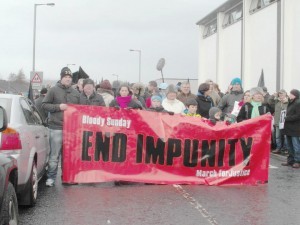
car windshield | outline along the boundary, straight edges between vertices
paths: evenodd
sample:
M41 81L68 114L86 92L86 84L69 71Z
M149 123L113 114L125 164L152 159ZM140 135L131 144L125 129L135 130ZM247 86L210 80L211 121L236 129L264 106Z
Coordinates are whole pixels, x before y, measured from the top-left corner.
M4 98L0 98L0 106L1 106L6 110L7 114L7 119L8 123L10 122L10 118L11 110L12 100L10 99Z

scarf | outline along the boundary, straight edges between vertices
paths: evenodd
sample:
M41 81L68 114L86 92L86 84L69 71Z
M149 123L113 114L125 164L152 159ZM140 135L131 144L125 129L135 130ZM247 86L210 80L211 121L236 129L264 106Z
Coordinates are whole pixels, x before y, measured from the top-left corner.
M253 107L251 114L251 118L254 118L260 116L259 110L259 106L263 105L262 104L261 102L257 102L251 101L251 104Z
M132 98L132 96L130 95L125 97L117 96L116 99L117 103L119 104L120 108L124 108L128 107L128 105L130 102Z

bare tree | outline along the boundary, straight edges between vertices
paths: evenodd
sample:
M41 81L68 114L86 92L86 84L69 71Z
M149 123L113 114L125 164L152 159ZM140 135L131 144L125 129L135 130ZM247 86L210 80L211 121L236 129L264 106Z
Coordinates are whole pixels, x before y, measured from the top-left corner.
M8 79L10 81L15 81L17 79L17 75L14 73L10 73Z
M16 80L17 81L21 81L22 82L26 81L26 75L24 73L23 69L20 69L17 75Z

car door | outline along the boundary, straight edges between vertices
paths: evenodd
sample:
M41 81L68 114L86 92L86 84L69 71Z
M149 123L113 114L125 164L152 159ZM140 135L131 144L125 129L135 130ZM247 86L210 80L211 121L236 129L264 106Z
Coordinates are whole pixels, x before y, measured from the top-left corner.
M38 176L40 177L44 171L45 168L47 163L49 151L49 145L48 130L43 124L43 123L42 119L37 110L33 105L33 104L25 98L21 100L21 105L23 109L23 111L27 111L25 116L31 131L32 131L33 139L35 143L33 145L35 146L37 155L37 164Z

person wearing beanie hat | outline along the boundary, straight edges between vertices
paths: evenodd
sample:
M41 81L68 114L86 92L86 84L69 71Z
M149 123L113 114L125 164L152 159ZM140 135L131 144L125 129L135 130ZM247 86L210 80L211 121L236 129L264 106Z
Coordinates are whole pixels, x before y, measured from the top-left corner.
M207 83L203 83L199 85L198 92L196 100L198 104L197 107L197 114L200 114L202 117L209 118L209 109L214 106L214 103L211 97L209 96L211 92L210 87L211 86Z
M95 89L95 85L93 80L89 78L88 78L83 81L83 91L80 95L80 104L85 105L92 105L101 106L105 106L105 103L103 97L96 92Z
M174 112L176 114L181 114L185 109L185 107L183 103L177 99L176 100L177 95L177 91L174 85L172 84L171 84L167 87L166 92L166 97L167 98L163 99L162 105L166 111Z
M287 161L286 163L282 163L283 166L291 166L294 168L300 168L300 98L299 100L300 95L299 90L295 89L292 89L289 96L290 100L288 105L287 108L286 115L284 123L284 128L282 133L287 136L288 154Z
M275 139L275 141L273 137L272 139L272 144L276 149L272 151L272 153L277 154L284 153L287 149L287 145L286 136L282 134L282 127L284 123L281 122L285 119L283 119L283 116L285 116L286 111L289 101L287 94L285 90L282 89L277 92L279 93L275 93L269 98L268 103L270 107L274 112L274 127L273 132Z
M61 70L61 74L60 72L61 79L66 76L70 76L72 79L73 75L71 71L68 67L63 67Z
M242 87L242 82L240 78L234 78L231 82L227 91L227 95L226 93L221 99L218 105L218 106L222 111L222 112L226 114L232 112L236 103L242 101L244 95Z
M268 105L264 103L263 92L262 88L258 87L257 87L250 89L251 102L246 102L241 108L238 114L237 118L237 122L241 122L248 119L255 118L261 115L268 113L272 112L271 111Z
M183 115L188 116L194 117L198 117L201 118L201 115L199 114L197 114L197 110L198 104L196 100L192 98L191 98L187 100L186 104L186 108L183 113Z
M101 95L103 98L106 106L108 107L110 103L114 100L114 93L112 89L112 86L109 80L103 80L98 86L97 90L96 88L97 93Z
M162 106L162 100L161 96L157 95L153 95L151 98L151 104L149 108L146 110L149 111L160 112L164 112L168 113L169 112L165 110Z
M55 86L49 89L47 93L42 102L42 109L48 112L48 122L50 150L49 157L49 162L48 166L47 175L46 186L50 187L54 186L57 175L58 164L61 153L63 142L63 119L64 111L68 108L68 104L79 104L79 93L71 86L72 82L72 74L69 69L64 67L61 71L60 76L61 76L61 80L57 82Z
M42 102L45 96L48 91L47 88L42 88L40 92L40 96L36 99L35 100L35 105L40 113L44 122L46 121L47 115L48 113L44 110L42 108Z

